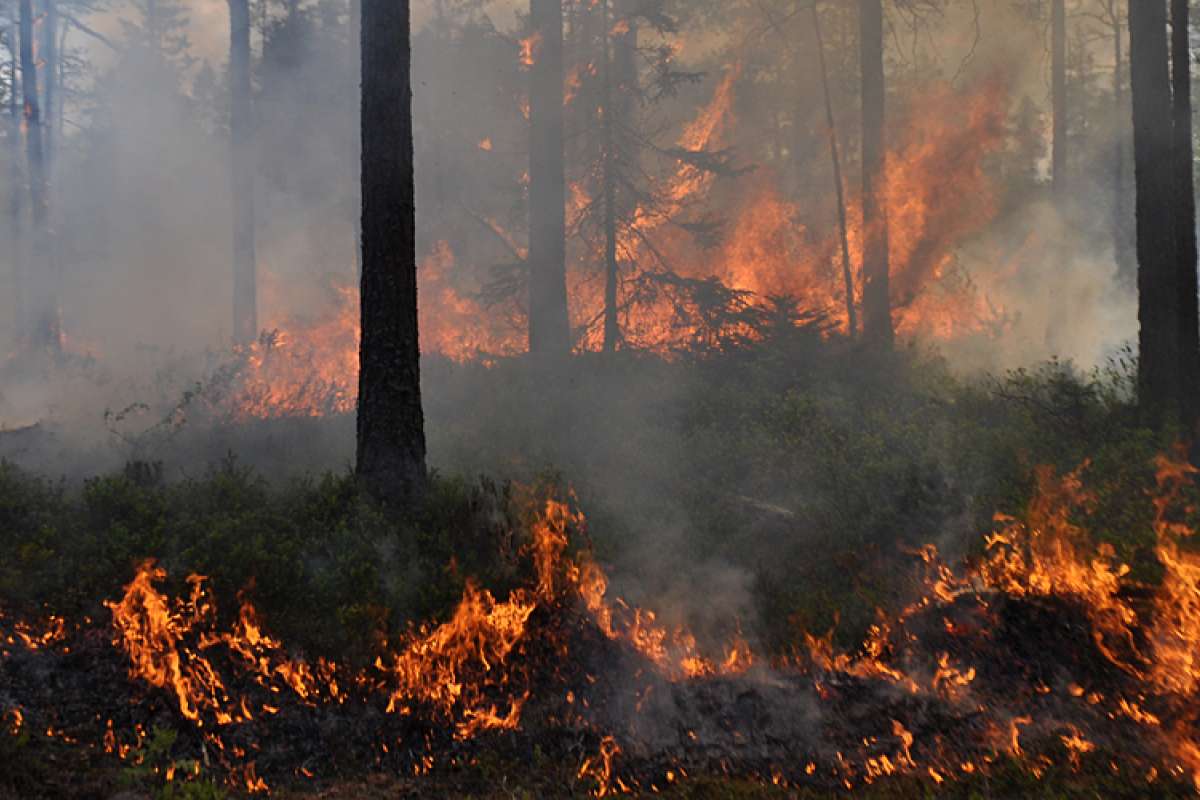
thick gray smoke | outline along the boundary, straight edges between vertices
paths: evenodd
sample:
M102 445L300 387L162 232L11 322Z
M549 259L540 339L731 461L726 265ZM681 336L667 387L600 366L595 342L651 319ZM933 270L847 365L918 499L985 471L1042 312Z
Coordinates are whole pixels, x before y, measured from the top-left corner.
M79 478L134 458L166 461L170 476L193 474L231 450L275 477L318 469L343 469L352 461L353 421L350 416L199 426L195 409L221 405L221 368L231 362L231 254L226 77L226 0L158 1L189 18L178 29L146 20L144 3L117 4L79 21L105 36L112 47L75 27L66 32L68 89L52 191L68 363L58 368L15 358L0 385L0 430L42 425L0 454L40 469ZM772 553L781 529L817 531L844 511L828 499L858 479L891 486L886 462L867 475L848 457L841 472L763 461L749 474L694 475L695 454L729 447L753 461L753 434L734 446L713 429L683 441L684 414L704 412L699 395L721 385L675 366L660 373L639 362L608 368L585 359L556 385L516 364L491 372L481 365L454 366L435 354L425 361L425 393L432 464L451 473L533 479L551 469L579 486L614 559L621 554L620 591L654 596L669 618L718 625L750 615L755 582L741 555ZM1128 128L1127 114L1111 106L1111 59L1102 38L1076 19L1071 200L1055 209L1047 192L1049 107L1045 25L1007 2L914 4L932 9L919 19L893 7L888 40L889 100L899 120L937 85L968 94L999 74L1006 131L977 164L991 190L987 219L930 246L954 280L929 291L968 284L988 320L976 330L933 342L960 371L1000 370L1060 355L1084 367L1100 364L1136 333L1132 293L1117 277L1109 177L1115 138ZM521 333L520 255L525 239L527 144L519 3L429 2L413 4L419 253L454 253L443 281L496 323L490 329ZM262 327L321 318L355 276L357 78L345 1L256 3L257 235ZM648 113L664 149L708 106L721 79L741 67L732 103L717 126L744 183L716 183L707 212L724 221L725 245L688 249L687 275L731 274L720 260L754 191L766 185L783 199L785 225L744 250L764 254L786 286L795 265L787 245L832 263L835 212L815 44L803 13L775 21L760 10L785 3L675 1L682 31L642 42L672 48L674 68L704 74L664 95ZM826 48L849 194L856 195L858 126L853 3L826 3ZM834 391L814 405L798 400L783 410L817 431L792 449L824 458L838 449L838 438L814 422L858 425ZM721 487L720 496L702 498L739 523L736 538L698 531L696 485ZM453 311L447 293L422 294L433 317ZM0 316L5 351L18 351L8 307ZM935 196L945 208L971 203L953 187ZM7 282L17 252L6 249L0 259ZM8 141L0 173L21 153ZM748 420L760 410L725 397ZM935 168L921 179L934 189L945 175ZM501 297L492 306L476 297L485 286ZM924 487L921 471L904 479Z

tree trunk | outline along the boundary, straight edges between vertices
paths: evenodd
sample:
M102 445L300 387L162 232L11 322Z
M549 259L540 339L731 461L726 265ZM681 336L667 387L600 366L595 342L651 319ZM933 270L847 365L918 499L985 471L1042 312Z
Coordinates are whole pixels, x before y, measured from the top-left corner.
M357 424L357 473L367 491L376 498L403 504L419 499L426 482L425 443L420 386L420 354L418 337L410 23L409 0L362 0L362 241L360 378Z
M637 57L639 41L639 27L636 15L642 0L618 0L616 8L620 18L611 22L612 27L616 32L613 36L613 57L615 84L613 88L615 92L614 105L617 113L616 120L627 125L633 112L639 82Z
M1196 215L1193 150L1189 0L1172 0L1172 41L1173 131L1176 186L1173 205L1176 216L1178 295L1180 304L1179 331L1181 398L1181 421L1190 424L1194 422L1200 409L1200 309L1198 305Z
M235 343L247 344L257 339L257 291L255 237L255 184L254 127L252 97L250 43L251 22L249 0L229 0L230 16L230 89L231 171L233 263L233 329Z
M48 182L53 186L56 139L55 120L58 101L58 60L57 33L58 23L57 0L43 0L42 38L41 49L38 55L44 67L43 93L44 101L43 108L45 141L44 145L46 169Z
M29 344L36 349L46 348L52 352L61 350L61 329L58 304L48 251L48 202L44 155L44 144L38 90L38 74L35 56L32 0L20 0L20 51L27 165L31 198L32 246L29 272L25 276L29 302L27 319Z
M531 20L534 40L530 78L530 156L529 339L530 352L538 358L562 358L570 352L570 334L565 275L566 245L564 139L563 13L561 0L531 0Z
M1052 188L1056 203L1061 204L1066 192L1067 180L1067 93L1066 70L1067 42L1065 0L1052 0L1052 95L1053 117L1052 166Z
M1129 205L1129 193L1126 174L1127 146L1125 77L1125 68L1123 46L1123 31L1120 14L1120 0L1108 0L1110 15L1113 27L1113 47L1114 61L1113 88L1115 112L1114 117L1115 123L1113 162L1113 217L1112 226L1114 253L1119 279L1131 287L1134 283L1137 269L1131 225L1134 214Z
M874 346L889 349L895 339L890 306L888 236L886 205L883 200L886 155L884 131L885 109L885 80L883 58L883 23L882 0L859 0L862 85L863 268L863 340Z
M621 338L618 316L618 288L619 266L617 251L616 166L614 119L613 63L610 25L609 0L603 0L601 8L602 14L603 58L602 71L602 132L603 136L602 177L604 200L605 268L605 298L603 351L610 353L615 351Z
M14 332L17 337L23 336L27 328L26 315L26 300L24 287L25 255L23 248L22 226L23 204L23 177L21 168L22 154L21 91L18 83L19 73L18 24L14 19L8 28L8 43L11 57L10 66L8 134L11 147L8 155L9 163L9 202L7 218L7 231L9 238L9 251L12 262L12 279Z
M824 49L824 43L820 25L819 3L814 2L812 12L823 92L836 198L841 250L843 279L846 296L848 335L853 340L857 335L857 324L856 303L848 237L848 225L838 141Z
M1129 0L1130 53L1134 138L1139 311L1139 400L1148 421L1158 425L1180 412L1181 384L1179 333L1182 327L1177 270L1178 237L1175 232L1177 217L1171 206L1177 189L1176 163L1173 158L1172 105L1168 60L1165 0Z
M349 0L349 21L350 65L349 70L355 96L359 93L361 82L361 0ZM361 277L361 253L362 247L361 214L361 199L357 188L352 188L353 193L351 207L353 231L354 257L355 278ZM357 114L354 118L353 139L354 144L351 154L352 169L357 169L361 161L361 131L358 123L361 116Z

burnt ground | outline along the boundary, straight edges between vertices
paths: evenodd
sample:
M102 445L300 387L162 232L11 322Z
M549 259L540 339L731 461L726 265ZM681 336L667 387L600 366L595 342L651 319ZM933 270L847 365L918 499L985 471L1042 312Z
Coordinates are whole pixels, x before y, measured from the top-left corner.
M37 649L22 644L10 619L0 623L0 707L10 732L0 739L0 796L110 798L125 786L135 797L163 795L167 772L179 786L189 774L237 790L262 780L277 794L327 797L482 796L580 796L597 791L672 792L679 796L827 796L851 791L888 796L1025 796L1040 778L1055 786L1052 796L1144 797L1188 793L1190 781L1170 740L1197 737L1195 701L1156 695L1137 676L1101 653L1085 610L1060 598L1016 598L990 593L960 595L951 603L931 606L895 625L874 658L861 655L837 666L755 667L740 675L668 681L639 652L609 638L570 604L537 608L523 639L502 667L508 685L491 689L501 706L516 693L529 692L519 730L484 733L462 742L438 709L415 704L407 714L386 712L385 677L366 672L340 701L306 700L255 680L229 652L215 646L205 651L233 697L246 698L248 707L277 709L231 726L183 719L173 695L130 678L128 661L103 623L75 628ZM611 778L605 780L599 767L602 753L613 753ZM495 688L495 674L474 676Z

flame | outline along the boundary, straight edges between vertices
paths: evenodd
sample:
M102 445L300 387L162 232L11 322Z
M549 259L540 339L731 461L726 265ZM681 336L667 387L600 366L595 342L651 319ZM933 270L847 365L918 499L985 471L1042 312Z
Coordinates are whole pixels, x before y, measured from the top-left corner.
M537 57L541 47L542 37L540 33L535 33L519 41L520 59L520 65L526 68L532 68L536 62Z
M881 614L853 655L835 650L831 635L809 638L808 665L779 660L767 666L773 686L800 674L822 700L872 684L884 686L892 714L863 735L861 749L842 749L829 765L846 790L896 774L924 776L936 783L988 769L1002 755L1016 760L1037 777L1059 761L1076 770L1100 751L1104 738L1078 721L1048 718L1039 711L1043 698L1079 711L1079 719L1108 719L1130 725L1167 755L1158 765L1134 761L1138 774L1188 776L1200 787L1200 743L1193 718L1200 686L1200 555L1184 546L1195 530L1187 523L1196 471L1180 451L1157 458L1157 484L1149 499L1163 578L1153 586L1136 584L1110 547L1094 544L1082 523L1096 498L1085 486L1086 465L1064 475L1040 468L1035 495L1021 516L998 516L984 554L962 570L951 570L928 545L915 553L928 571L921 597L895 615ZM654 613L610 597L608 576L587 550L572 549L585 532L586 520L570 503L518 489L530 525L522 554L532 566L529 580L500 599L472 580L447 620L415 627L382 648L372 667L360 669L295 657L269 633L251 602L243 596L236 618L223 630L205 578L192 575L182 596L173 599L159 589L167 573L152 561L141 564L121 599L106 604L112 614L113 643L127 653L130 676L162 691L182 717L202 730L207 744L236 761L235 782L250 792L269 789L237 739L222 740L221 729L270 718L285 703L319 707L369 699L390 714L426 719L459 740L518 728L547 674L534 652L546 653L560 668L578 657L560 626L580 624L642 657L640 671L676 683L743 674L763 662L739 634L716 657L706 654L686 629L661 626ZM987 700L986 663L971 664L971 624L951 611L969 606L985 621L1005 601L1026 608L1075 608L1083 616L1098 654L1125 683L1089 688L1090 674L1073 675L1054 686L1032 679L1028 703ZM575 777L599 797L646 787L622 770L625 743L615 731L594 730L593 752L581 759ZM935 699L968 712L990 751L957 754L923 731L922 717L900 716ZM29 649L68 648L70 626L56 616L40 626L5 624L7 646ZM103 734L103 749L124 758L140 745L119 738L110 719ZM772 765L762 778L783 787L800 774L785 765ZM14 734L27 727L21 708L3 710L4 727ZM435 768L435 753L418 752L411 765L416 776ZM929 647L917 632L932 618L939 647ZM585 709L589 699L566 689L567 707ZM46 735L72 742L76 734L49 725ZM666 783L685 773L681 764L671 764ZM1054 759L1042 749L1049 740L1059 749ZM803 772L812 776L819 768L811 761Z
M315 664L289 657L282 643L265 633L253 605L244 599L232 630L217 631L215 607L202 576L189 576L189 597L172 601L155 587L167 577L164 569L150 561L143 563L120 601L105 604L112 612L117 644L130 656L130 676L169 692L182 715L200 727L214 723L218 727L252 721L258 710L271 715L278 709L265 704L254 707L246 696L236 696L213 654L227 652L256 683L276 694L287 692L299 703L346 702L342 685L374 685L387 692L387 713L433 713L465 740L485 730L515 730L531 691L527 669L510 664L512 653L531 636L530 619L538 608L579 601L606 636L626 642L674 677L743 672L754 661L747 644L740 637L731 643L722 662L710 661L699 654L694 638L682 629L671 632L657 626L653 613L606 600L607 582L601 569L586 554L567 556L568 531L584 526L584 518L565 503L548 499L535 519L529 549L537 576L532 586L516 589L502 602L470 580L453 615L444 623L415 628L389 653L377 657L372 675L348 675L334 663L320 660Z
M782 177L766 167L724 180L681 155L673 169L650 186L649 200L633 210L619 234L618 255L622 270L619 292L623 345L664 355L699 346L722 348L727 342L752 340L761 334L748 320L768 306L768 298L794 298L798 308L837 329L848 325L838 237L805 224L813 212L787 196ZM996 302L1037 243L1031 236L1013 253L997 253L991 266L968 274L959 260L960 249L999 215L1002 193L987 170L988 159L1006 145L1007 82L997 75L958 86L932 81L898 103L892 119L884 191L888 211L892 295L896 328L902 336L948 341L967 336L999 334L1009 324L1010 314ZM236 419L336 414L352 412L356 402L358 359L358 289L350 283L332 283L324 311L311 318L293 318L284 302L267 315L269 334L241 352L240 386L231 404ZM524 352L527 344L526 311L523 297L508 303L484 304L473 266L460 265L450 240L435 241L418 265L422 353L485 363ZM709 101L679 133L675 146L684 154L720 151L736 138L735 98L742 70L736 63L725 70ZM568 302L578 350L601 348L604 287L596 266L601 254L584 249L568 258ZM677 224L713 203L728 210L716 246L705 249ZM594 175L568 184L568 230L576 231L597 197ZM861 263L861 201L852 191L848 199L849 247L855 271ZM482 219L514 258L524 259L528 249L493 219ZM647 283L665 265L693 285ZM732 317L716 315L704 304L724 296ZM523 61L531 64L537 48L537 35L522 41ZM571 101L582 77L577 69L568 76L567 103ZM489 136L477 145L486 152L494 146Z
M358 388L360 316L358 287L334 280L329 286L329 301L314 319L275 318L259 341L240 349L236 392L229 403L234 417L241 420L277 417L315 417L352 412L356 408ZM422 352L464 362L518 353L524 344L523 336L503 320L498 320L470 293L455 284L455 256L448 242L438 241L419 265L418 276L422 299L419 312ZM508 236L497 226L497 235ZM510 239L509 246L521 251Z
M1091 545L1087 531L1074 520L1093 505L1095 496L1084 488L1083 476L1089 464L1060 477L1049 467L1038 468L1035 496L1021 519L997 514L998 531L987 538L987 554L974 569L958 576L937 562L936 551L926 547L920 555L935 569L927 584L927 594L900 614L899 623L921 610L953 602L957 596L985 591L1011 598L1066 598L1086 611L1097 653L1190 722L1200 688L1200 557L1180 545L1196 531L1180 519L1195 511L1186 501L1197 471L1181 448L1156 458L1156 490L1152 497L1157 558L1165 573L1158 585L1142 588L1152 593L1148 609L1139 609L1126 591L1131 567L1118 561L1111 545ZM1177 774L1190 775L1200 791L1200 739L1190 726L1181 722L1164 731L1161 716L1143 709L1135 699L1121 696L1110 699L1072 683L1067 694L1088 706L1110 704L1109 718L1126 717L1162 740L1177 762ZM890 641L887 631L876 626L857 658L834 652L829 639L809 639L812 660L823 670L886 678L917 692L919 679L886 663L883 654ZM972 666L965 672L942 654L931 687L961 697L978 674ZM1095 750L1095 744L1075 725L1059 737L1076 769L1082 756ZM1022 757L1021 730L1036 723L1026 714L1009 718L1005 749L1014 757ZM1045 768L1045 763L1029 766L1036 775Z

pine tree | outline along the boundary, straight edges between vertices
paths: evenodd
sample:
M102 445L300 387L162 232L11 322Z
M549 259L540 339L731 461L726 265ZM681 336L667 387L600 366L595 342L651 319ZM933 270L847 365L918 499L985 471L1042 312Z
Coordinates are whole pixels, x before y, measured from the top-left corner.
M883 53L883 19L882 0L859 0L862 100L863 256L863 337L868 344L887 349L893 345L894 331L891 315L890 295L887 209L884 201L885 159L885 79Z
M1135 162L1139 322L1139 399L1148 422L1158 425L1174 420L1191 426L1195 396L1192 371L1200 344L1200 335L1195 326L1195 257L1187 252L1180 226L1194 226L1194 209L1189 219L1186 202L1179 197L1184 182L1179 173L1186 152L1190 174L1191 142L1178 142L1174 117L1189 100L1172 97L1165 0L1129 0L1129 15ZM1187 46L1175 48L1181 62L1186 63ZM1177 72L1176 82L1184 80Z
M529 314L529 349L536 358L552 358L565 356L571 347L566 286L566 195L564 153L564 81L562 0L531 0L530 19L532 30L530 45L530 167Z
M230 153L233 241L233 328L235 341L244 344L254 341L257 336L257 287L255 241L255 186L254 127L252 99L250 38L251 20L248 0L229 0L231 41L230 52Z
M34 13L31 0L20 0L20 57L26 150L26 165L30 189L32 232L30 267L25 276L29 310L26 316L28 328L25 334L29 346L35 350L46 349L56 353L62 348L56 276L52 274L53 264L50 257L48 196L37 60L35 56Z
M361 336L357 449L357 473L367 491L379 500L409 502L420 496L425 483L425 443L421 402L417 305L410 24L408 0L362 0L362 217Z
M1067 29L1065 0L1052 0L1051 20L1052 56L1051 60L1053 121L1052 148L1052 172L1053 190L1056 201L1061 203L1066 191L1067 181L1067 122L1068 118L1067 99Z
M1200 408L1200 309L1198 303L1196 216L1193 145L1190 25L1189 0L1171 0L1172 58L1172 93L1173 157L1176 182L1174 200L1178 293L1180 305L1180 412L1184 423L1196 422Z

